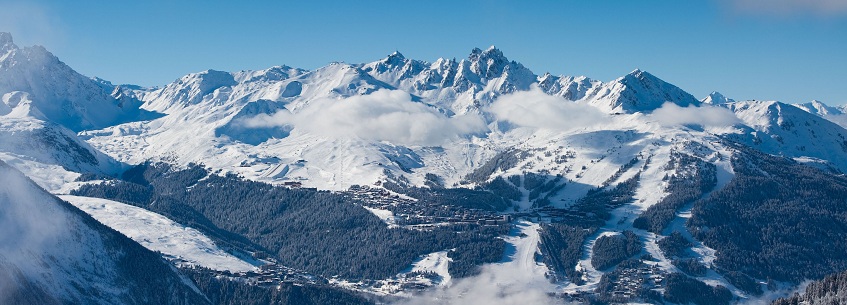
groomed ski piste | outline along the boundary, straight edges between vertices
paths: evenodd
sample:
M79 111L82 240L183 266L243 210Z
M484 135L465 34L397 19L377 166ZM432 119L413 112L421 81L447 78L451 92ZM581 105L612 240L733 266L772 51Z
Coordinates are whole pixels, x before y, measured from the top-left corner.
M547 280L546 275L548 271L547 267L537 261L540 224L522 220L514 223L512 230L504 238L507 243L506 250L502 261L481 266L479 274L466 278L450 280L445 284L412 294L407 293L397 294L404 299L397 304L464 304L474 302L481 304L488 302L499 302L496 304L553 304L557 302L550 295L555 294L559 288ZM439 252L428 255L416 264L414 269L441 272L445 272L442 255L446 256L446 252Z
M137 207L110 200L97 198L66 195L62 195L58 197L65 200L89 214L102 223L132 239L150 250L158 251L182 264L188 264L200 266L220 271L239 272L257 270L260 262L253 260L252 264L235 256L220 248L209 238L197 230L189 227L183 226L159 214Z

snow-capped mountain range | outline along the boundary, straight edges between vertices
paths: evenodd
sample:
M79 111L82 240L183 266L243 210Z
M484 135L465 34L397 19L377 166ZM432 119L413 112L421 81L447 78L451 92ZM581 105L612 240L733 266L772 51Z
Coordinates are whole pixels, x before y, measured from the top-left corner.
M209 70L187 75L163 87L148 89L135 86L115 86L106 80L84 78L41 47L18 48L6 33L0 35L4 55L0 58L3 128L9 144L4 146L5 153L63 167L73 172L118 172L122 164L134 164L154 158L184 164L197 162L266 182L296 181L319 188L341 190L355 184L370 184L385 178L385 172L406 176L417 183L423 183L423 173L435 173L454 185L497 153L516 146L528 150L548 150L551 142L563 147L586 144L566 139L611 131L637 130L645 139L679 142L677 134L702 133L688 138L696 139L711 134L727 135L771 153L823 163L840 170L847 170L844 129L830 122L840 122L842 112L817 101L793 106L771 101L735 101L715 92L701 100L641 69L606 83L583 77L537 75L496 48L473 49L467 59L439 59L432 63L406 58L397 51L376 62L361 64L336 63L311 71L283 66L254 71L228 72ZM413 109L384 109L383 101L366 101L357 106L386 110L383 116L344 118L357 129L395 114L423 112L436 118L434 124L449 124L456 118L472 118L468 128L446 127L445 142L396 141L393 135L370 137L357 133L310 132L302 121L323 121L328 116L344 116L339 104L380 91L402 92L397 104L412 104ZM532 100L536 91L560 99L552 101L590 107L557 110L566 113L599 110L602 126L586 122L572 130L547 126L524 126L492 111L492 105L505 96ZM702 109L717 108L732 110L740 120L734 124L690 129L699 122L664 124L650 113L668 103L676 104L696 117ZM57 147L53 151L37 143L16 143L13 134L37 132L42 143ZM579 181L596 186L612 173L603 171L592 181ZM331 118L324 129L352 129ZM546 111L547 103L541 103L528 111ZM620 160L628 160L642 151L631 151ZM539 170L550 164L532 164ZM562 120L581 121L565 116Z
M207 165L268 182L297 181L320 188L340 190L354 184L371 184L383 178L386 170L422 183L424 173L437 173L453 185L498 152L517 145L534 146L526 137L540 139L535 148L549 147L545 142L575 135L559 129L519 125L492 112L491 106L503 96L534 98L521 93L539 91L559 99L552 102L589 106L561 111L566 113L597 110L605 114L596 118L605 121L602 127L588 122L578 127L583 135L606 130L637 130L669 142L677 132L691 133L692 129L678 123L673 126L659 125L650 113L668 102L683 107L721 108L736 112L740 125L708 126L703 134L733 134L748 143L761 143L767 152L820 161L843 170L846 156L840 138L844 131L828 121L833 115L795 111L781 112L798 108L777 102L749 101L736 103L716 93L700 101L684 91L646 72L638 70L609 82L601 82L582 77L536 75L518 63L507 59L500 50L492 47L486 50L474 49L466 60L439 59L434 63L408 59L396 52L381 60L364 64L336 63L311 71L282 66L256 71L224 72L211 70L187 75L159 89L122 89L121 94L143 101L142 109L165 114L163 118L83 131L80 136L99 150L122 162L133 164L152 158L175 159L177 163L202 162ZM438 118L437 124L451 125L450 119L479 117L483 123L461 130L456 138L445 135L445 143L395 141L395 136L370 137L358 133L310 132L300 120L324 122L327 116L351 116L327 121L323 129L369 129L369 123L380 129L379 121L398 113L407 114L428 111ZM387 109L384 116L353 116L342 104L353 98L372 95L381 90L408 94L408 98L401 97L397 104L411 103L424 109ZM798 123L798 130L815 123L816 137L772 127L789 121ZM385 108L381 101L365 101L356 107ZM586 184L595 185L604 180L598 178ZM559 146L568 147L571 141L560 141ZM691 108L692 116L699 116L697 108ZM540 112L546 104L533 106ZM752 113L753 109L772 109Z
M466 59L439 59L432 63L406 58L397 51L378 61L360 64L335 63L313 70L277 66L262 70L230 72L210 70L188 74L158 89L116 84L78 74L42 47L19 48L7 33L0 33L0 159L20 170L50 192L64 195L82 183L75 180L82 174L117 175L130 166L151 160L182 166L197 162L222 173L234 173L249 179L276 184L289 183L339 192L355 185L378 185L393 178L424 188L436 177L444 187L484 188L497 179L537 174L552 186L540 192L524 183L506 182L521 192L505 212L525 211L544 206L567 208L597 189L605 189L636 177L639 183L632 203L613 212L612 220L600 229L608 233L634 229L630 215L641 213L667 197L668 177L680 173L672 164L676 153L688 154L716 167L718 189L734 178L732 143L740 143L768 154L785 157L835 173L847 173L847 108L828 106L818 101L794 105L773 101L737 101L715 92L701 99L641 69L605 83L582 76L537 75L493 46L485 50L474 48ZM576 268L584 273L585 285L564 285L573 291L596 288L603 273L584 258ZM645 252L661 260L663 269L676 270L658 249L659 235L644 231L638 235L646 241ZM707 264L715 260L715 251L701 244L696 246L697 260ZM722 276L701 276L705 282L732 287ZM603 236L593 236L588 246ZM91 206L92 211L108 210Z

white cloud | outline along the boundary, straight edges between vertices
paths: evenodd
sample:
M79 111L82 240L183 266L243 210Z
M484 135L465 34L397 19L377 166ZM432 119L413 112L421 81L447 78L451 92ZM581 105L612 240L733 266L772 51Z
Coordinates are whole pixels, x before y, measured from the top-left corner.
M564 98L548 95L535 86L528 91L521 91L500 97L491 105L490 110L499 120L506 121L520 126L542 128L558 130L570 130L598 125L611 121L610 117L594 107L569 101Z
M708 127L723 127L732 125L741 122L739 118L731 111L723 107L704 105L700 107L681 107L673 103L668 102L661 107L653 111L649 116L661 124L666 125L700 125Z
M558 300L548 295L546 291L550 289L551 284L543 278L534 277L528 272L517 267L509 266L494 266L488 265L483 267L481 274L471 277L458 280L448 287L440 290L426 292L409 299L399 302L395 305L509 305L534 305L563 304L562 300Z
M56 259L55 254L75 250L73 249L59 249L57 245L71 238L79 238L70 234L78 233L63 213L64 209L52 202L53 198L30 181L22 174L0 161L0 221L0 270L0 277L12 275L17 271L30 280L40 278L50 278L54 270L51 270L44 258ZM0 282L0 304L14 303L14 297L20 295L21 285L13 280L9 282L4 280ZM58 259L64 259L61 255Z
M768 15L788 17L800 15L808 15L830 17L847 15L847 1L843 0L721 0L734 11L738 13L760 15Z
M326 99L314 101L304 109L295 114L283 110L273 115L260 115L242 122L245 127L251 128L281 126L289 126L309 133L341 138L354 137L376 141L386 141L401 145L440 145L447 141L464 135L486 131L487 127L481 117L472 114L449 117L424 104L412 101L410 94L400 91L380 90L368 95L355 96L339 100Z

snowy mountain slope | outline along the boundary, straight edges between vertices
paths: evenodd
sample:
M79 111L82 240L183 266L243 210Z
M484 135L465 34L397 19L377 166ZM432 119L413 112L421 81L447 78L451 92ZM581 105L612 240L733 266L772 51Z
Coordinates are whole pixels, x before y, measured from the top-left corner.
M81 173L116 174L124 167L112 158L100 152L78 137L76 131L88 128L100 128L133 120L157 118L152 113L139 109L141 102L115 90L116 97L111 95L103 83L82 76L63 63L42 47L18 48L8 33L0 33L0 113L0 153L2 158L37 181L40 185L53 191L60 189L70 175L53 173L45 169L53 168L64 173L72 172Z
M278 181L288 173L288 179L317 174L327 181L321 185L335 185L333 176L348 176L362 172L359 166L372 168L370 175L381 175L385 166L400 169L391 159L393 152L353 139L335 139L289 131L285 126L255 127L245 128L243 121L262 115L269 116L281 111L297 111L316 101L329 100L361 95L391 87L350 65L337 63L311 72L280 67L259 71L245 71L232 74L224 72L208 71L188 75L174 83L157 90L138 94L145 102L144 108L167 113L167 117L147 122L136 122L82 133L83 137L122 161L136 163L149 158L174 157L181 163L199 160L216 165L220 168L235 168L248 176ZM360 161L330 158L342 151L372 151L354 155L365 157ZM318 168L298 161L307 159L328 162L328 166ZM345 188L354 182L346 182L334 188ZM389 156L380 156L380 150ZM291 162L282 165L280 160ZM315 156L306 159L304 155Z
M231 73L213 70L190 74L162 88L145 92L135 91L136 95L145 101L143 108L169 114L165 117L147 122L137 122L82 133L91 143L101 143L98 148L117 156L120 160L136 163L149 158L167 156L176 156L187 163L207 157L232 155L232 165L236 166L258 151L251 147L272 139L285 138L290 132L284 128L245 128L241 121L261 115L272 115L280 111L295 110L317 100L338 98L369 93L390 86L374 79L357 68L350 65L338 63L313 71L306 71L285 67L274 67L266 70Z
M654 241L662 237L633 227L633 220L647 208L654 205L666 197L667 177L679 173L670 165L673 153L682 153L704 159L718 166L718 186L727 183L733 176L728 156L732 154L713 133L724 132L722 128L708 128L702 131L681 126L669 128L650 122L645 117L628 117L631 122L619 121L605 130L582 130L578 133L555 136L549 132L537 132L514 137L525 141L516 146L524 152L518 161L507 167L494 170L489 181L501 176L511 183L514 177L522 177L522 184L517 184L522 193L522 200L517 204L523 208L537 207L538 202L530 199L531 189L527 186L531 173L540 173L547 183L563 177L557 184L564 187L546 194L542 192L539 198L546 198L553 207L567 209L590 191L616 185L638 174L640 179L632 202L611 211L611 217L599 231L588 239L583 258L576 268L584 273L585 284L562 283L568 291L594 291L605 272L595 269L591 264L593 241L606 234L615 234L627 230L633 230L645 241L652 241L652 248L648 247L644 250L658 260L657 268L666 272L679 272L670 259L663 256ZM726 280L719 275L712 274L705 280L726 285ZM702 259L709 260L708 254L704 254Z
M69 175L58 173L92 173L113 175L119 173L124 166L109 156L102 153L83 140L75 133L60 125L53 122L33 106L30 93L16 91L3 95L0 104L7 107L0 109L0 158L22 171L46 189L53 191L61 189L63 184L68 182Z
M770 154L779 155L822 164L839 170L843 172L847 171L847 130L825 119L794 106L773 101L745 101L726 104L750 129L742 134L731 138Z
M0 32L0 95L4 95L4 102L7 106L0 107L0 114L9 108L16 108L23 105L19 103L10 104L5 94L28 93L28 112L54 123L75 131L94 128L101 128L150 116L148 112L138 109L141 103L118 99L112 96L93 80L79 74L62 62L47 50L40 46L20 48L14 44L10 33Z
M817 100L812 101L807 103L795 104L793 106L797 107L807 112L821 116L836 115L844 114L841 109L834 107L829 106Z
M685 170L675 166L673 154L682 154L700 159L715 165L717 179L715 189L720 189L734 177L730 156L735 153L718 138L708 134L695 131L681 131L673 136L675 141L655 146L650 151L650 158L643 163L639 163L641 179L633 197L634 201L612 211L610 218L586 244L586 253L578 266L586 273L587 283L581 286L571 285L570 289L583 289L597 285L605 273L592 267L591 260L596 254L592 246L602 236L615 235L625 231L633 231L644 243L644 252L655 258L652 263L655 267L668 273L681 272L674 262L674 258L664 253L656 243L670 233L677 232L687 236L692 235L684 225L686 220L690 217L690 204L678 210L674 219L660 235L636 228L633 221L646 210L669 196L675 195L669 193L667 177L686 174ZM735 288L722 276L712 271L695 277L713 286L720 285L731 288L736 295L746 297L744 293ZM698 243L691 250L691 259L709 263L715 259L715 250Z
M149 91L136 91L139 98L144 101L143 109L170 114L185 115L188 110L213 109L224 109L235 113L248 103L260 100L296 104L289 109L300 107L307 102L315 99L367 94L382 88L392 87L375 79L353 66L342 63L334 63L311 72L283 66L256 71L242 71L234 73L211 70L189 74L162 88Z
M307 185L327 189L342 190L353 184L370 184L380 179L386 169L396 172L403 172L403 166L393 145L383 145L358 139L340 139L304 133L297 129L290 133L277 129L264 129L282 138L264 138L256 145L245 143L254 140L246 137L256 136L257 130L234 130L228 125L218 127L200 122L180 124L183 128L150 128L147 123L122 125L105 130L86 133L87 140L104 152L128 163L139 163L150 158L166 160L180 164L200 162L216 168L238 173L256 180L280 183L284 181L301 180Z
M59 194L66 193L79 186L77 180L82 174L78 172L71 171L59 165L43 163L34 160L26 156L0 152L0 161L4 162L8 165L22 172L42 188L51 193Z
M112 158L93 148L74 133L61 126L29 117L24 116L19 118L8 116L0 116L0 142L4 143L0 147L0 151L21 158L45 164L57 165L71 171L83 173L108 173L115 174L121 169L121 165Z
M837 124L843 128L847 128L847 113L845 113L845 110L842 105L841 108L829 106L817 100L812 101L807 103L797 104L793 105L807 112L817 115Z
M156 254L145 249L70 205L45 192L19 172L0 161L0 178L3 182L0 186L0 228L4 234L0 235L0 290L0 303L9 304L202 304L208 302L169 265Z
M669 102L685 107L692 105L698 105L700 102L690 94L677 87L662 80L647 72L636 69L629 74L605 84L593 87L582 100L603 110L613 113L623 113L648 112L661 107L664 103Z
M183 226L161 215L133 206L114 201L97 198L66 195L58 197L72 204L104 224L132 239L151 251L158 251L170 257L184 261L189 264L197 265L216 270L227 270L233 272L256 270L256 267L232 255L221 249L210 239L195 229Z
M718 105L735 102L735 100L728 98L720 93L715 91L711 93L706 97L700 100L702 104Z

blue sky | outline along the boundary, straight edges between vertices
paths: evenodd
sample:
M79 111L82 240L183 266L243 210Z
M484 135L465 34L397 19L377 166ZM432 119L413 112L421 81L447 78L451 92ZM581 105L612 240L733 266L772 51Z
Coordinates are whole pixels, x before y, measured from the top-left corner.
M769 99L802 103L816 98L832 105L847 103L847 0L702 0L586 1L370 1L98 1L0 0L0 31L11 31L19 45L42 44L79 72L120 83L133 83L147 86L164 85L185 74L210 69L233 71L283 65L313 69L334 61L356 63L373 61L399 49L406 57L432 61L440 57L465 58L472 48L496 45L511 59L522 63L538 74L583 75L606 82L640 67L701 98L715 89L735 99Z

